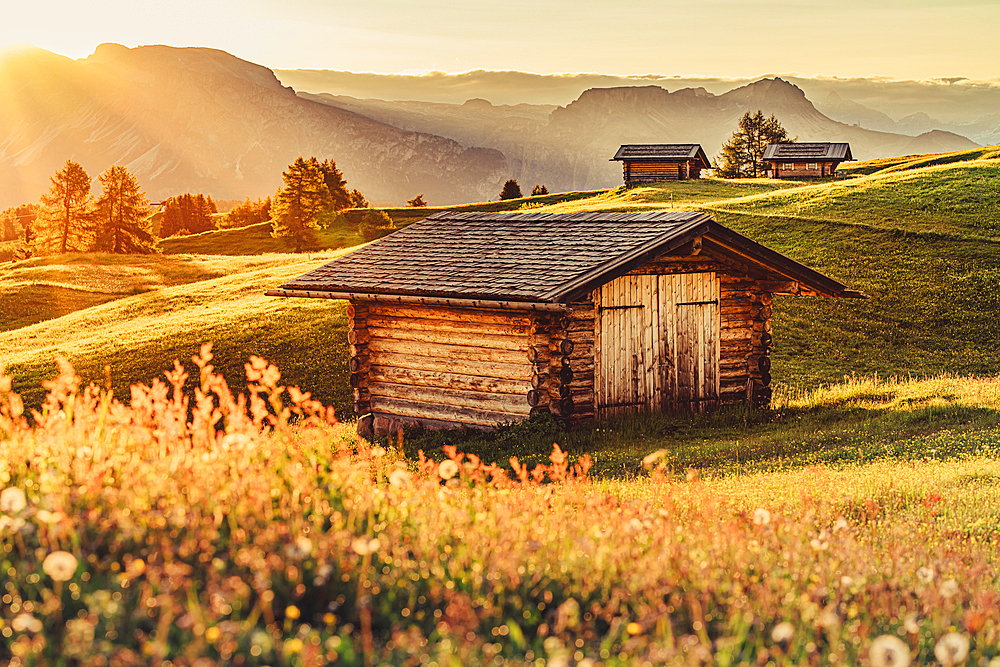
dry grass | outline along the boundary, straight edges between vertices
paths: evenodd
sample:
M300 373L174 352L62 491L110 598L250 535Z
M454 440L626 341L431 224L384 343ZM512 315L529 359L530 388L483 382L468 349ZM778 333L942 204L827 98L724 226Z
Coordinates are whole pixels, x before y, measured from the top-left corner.
M204 348L197 359L199 392L188 406L180 367L150 387L136 386L126 407L96 388L83 389L65 364L33 426L24 420L8 379L0 377L0 527L6 594L0 609L0 660L29 665L323 665L405 665L590 664L845 665L928 664L954 641L953 663L988 664L1000 651L1000 593L997 518L998 445L960 461L892 462L710 479L652 475L628 480L590 480L585 459L573 464L556 448L544 467L490 466L451 450L443 462L402 460L396 451L356 441L309 397L281 386L277 369L256 358L247 365L250 395L233 398ZM900 639L903 652L890 664L873 648L886 634Z

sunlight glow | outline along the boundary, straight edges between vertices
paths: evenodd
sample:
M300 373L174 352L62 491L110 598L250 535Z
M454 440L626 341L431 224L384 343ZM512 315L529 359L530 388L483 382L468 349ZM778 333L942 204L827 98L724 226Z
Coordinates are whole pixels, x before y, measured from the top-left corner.
M977 0L894 0L873 4L864 0L845 0L835 4L811 1L677 0L668 3L646 0L613 3L608 0L557 1L539 4L528 0L512 0L487 12L480 3L437 0L422 3L382 0L365 2L302 0L179 0L167 4L145 0L96 0L86 4L58 1L7 6L0 30L0 47L24 42L73 58L85 58L102 42L212 47L275 69L310 68L373 72L469 71L476 68L544 73L567 72L706 74L731 77L795 71L808 75L875 76L918 79L953 76L987 79L995 77L1000 51L992 32L1000 22L1000 3Z

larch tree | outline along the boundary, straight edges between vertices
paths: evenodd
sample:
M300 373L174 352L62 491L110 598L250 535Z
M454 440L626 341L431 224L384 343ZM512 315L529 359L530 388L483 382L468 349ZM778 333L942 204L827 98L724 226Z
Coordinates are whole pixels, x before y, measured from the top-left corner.
M94 218L96 230L96 247L97 251L121 254L150 254L156 252L155 240L152 234L149 216L150 212L148 201L137 180L124 166L112 165L99 178L103 190L94 205Z
M756 113L746 112L738 122L737 128L728 141L724 144L720 153L713 162L714 175L724 178L762 177L768 168L762 159L768 143L788 143L795 140L789 140L786 132L774 114L766 119L760 109Z
M92 179L79 163L68 159L62 168L50 177L51 185L50 190L39 198L41 206L35 225L36 234L34 244L37 251L44 254L49 253L83 252L89 250L93 244L90 210L92 202L91 191Z
M323 174L324 181L329 191L332 203L331 206L334 210L340 210L353 208L351 194L347 188L347 184L342 171L338 169L334 160L326 159L321 162L315 157L311 157L309 162L320 169Z
M332 198L324 178L324 171L315 159L306 160L300 156L282 173L283 187L278 189L272 202L272 238L291 237L294 242L295 252L301 252L306 244L312 241L314 229L318 227L316 220L318 214L332 207Z

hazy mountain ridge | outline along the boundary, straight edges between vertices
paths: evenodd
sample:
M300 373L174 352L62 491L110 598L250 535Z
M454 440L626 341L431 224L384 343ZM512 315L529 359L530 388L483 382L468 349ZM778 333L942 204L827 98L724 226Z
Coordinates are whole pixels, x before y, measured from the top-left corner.
M465 147L451 139L403 130L342 109L302 99L281 84L270 70L216 50L158 46L129 49L116 45L103 45L88 60L74 61L39 50L26 51L0 61L0 98L6 100L0 109L0 206L32 201L48 187L48 179L68 157L79 161L94 177L113 163L130 167L153 200L186 191L202 191L222 199L271 194L280 183L281 171L299 154L335 158L353 187L361 189L371 200L400 202L422 191L431 200L454 202L482 200L497 192L509 168L499 151Z
M329 95L312 95L308 97L409 129L442 134L468 145L484 145L504 152L513 176L523 184L544 183L553 191L613 187L621 183L620 164L608 161L621 143L701 143L710 157L716 155L744 112L762 109L765 114L775 114L792 136L802 141L845 141L851 143L854 156L862 159L943 150L960 150L977 146L966 138L941 132L915 137L895 133L877 132L834 121L823 114L808 100L802 90L780 78L761 80L716 96L704 88L686 88L671 92L659 86L596 88L584 91L576 100L541 117L545 106L494 106L484 101L455 104L369 100Z
M753 78L695 77L655 75L628 76L591 74L534 74L523 72L477 70L458 74L435 72L420 75L357 73L328 70L274 70L279 79L299 91L388 100L412 100L457 104L474 97L487 98L497 105L521 103L567 105L591 88L638 87L653 85L669 89L702 88L716 96L763 79L780 78L802 89L810 100L821 101L817 106L826 114L824 102L831 93L895 119L922 112L940 121L939 126L922 128L917 134L934 129L952 130L982 144L988 144L1000 125L995 117L1000 106L1000 77L986 82L959 77L935 78L920 81L879 78L803 77L792 74L772 73ZM846 117L830 116L849 125L859 121L855 113ZM866 128L885 131L899 131L895 128L861 124Z

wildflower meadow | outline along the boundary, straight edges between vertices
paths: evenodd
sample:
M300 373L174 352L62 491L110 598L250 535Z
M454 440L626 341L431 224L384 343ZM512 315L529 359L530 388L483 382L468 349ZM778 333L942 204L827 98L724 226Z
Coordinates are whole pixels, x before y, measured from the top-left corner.
M194 359L201 372L193 396L184 393L188 377L180 364L149 386L135 385L126 401L80 380L64 361L41 409L28 416L8 377L0 375L0 663L11 665L430 665L865 665L898 667L913 664L1000 666L1000 574L998 547L1000 459L985 453L952 460L887 461L719 477L674 473L661 467L667 455L647 456L647 474L626 479L591 477L586 455L571 461L556 443L548 463L530 468L513 459L503 468L448 447L443 460L405 459L396 447L365 443L308 394L281 385L278 369L255 357L246 366L249 391L236 397L213 368L209 345Z

